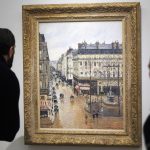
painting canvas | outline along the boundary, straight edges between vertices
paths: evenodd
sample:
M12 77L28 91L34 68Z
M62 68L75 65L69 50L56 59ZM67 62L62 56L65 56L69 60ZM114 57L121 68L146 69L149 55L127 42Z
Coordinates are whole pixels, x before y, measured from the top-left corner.
M40 128L63 128L76 129L74 128L83 129L123 129L123 107L122 103L123 91L123 57L122 36L122 25L121 21L111 21L107 22L84 22L62 23L40 23L39 28L39 47L40 54L39 58L40 72Z
M81 145L88 145L119 146L139 146L141 143L141 67L140 39L140 3L99 3L95 4L72 4L32 5L23 5L23 42L24 86L25 142L25 144Z

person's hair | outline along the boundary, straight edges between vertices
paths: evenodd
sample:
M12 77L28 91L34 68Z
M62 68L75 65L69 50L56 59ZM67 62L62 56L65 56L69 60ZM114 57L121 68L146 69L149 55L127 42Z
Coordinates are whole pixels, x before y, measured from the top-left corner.
M8 54L8 52L11 46L15 46L15 38L12 32L8 29L4 28L0 28L0 55L4 55Z

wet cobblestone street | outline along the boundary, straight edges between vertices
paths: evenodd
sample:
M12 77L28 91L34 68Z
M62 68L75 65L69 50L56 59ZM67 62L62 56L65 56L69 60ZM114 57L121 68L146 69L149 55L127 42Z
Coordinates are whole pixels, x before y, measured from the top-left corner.
M54 123L55 124L50 124L48 118L41 118L41 127L46 128L55 128L74 129L123 129L123 117L110 117L100 115L97 117L93 117L90 113L85 110L85 100L86 102L85 96L76 96L74 95L70 86L65 86L59 85L59 86L56 90L57 95L58 99L58 103L59 111L56 116ZM63 93L65 98L60 100L59 97L60 93ZM72 95L74 96L74 99L70 99L71 94Z

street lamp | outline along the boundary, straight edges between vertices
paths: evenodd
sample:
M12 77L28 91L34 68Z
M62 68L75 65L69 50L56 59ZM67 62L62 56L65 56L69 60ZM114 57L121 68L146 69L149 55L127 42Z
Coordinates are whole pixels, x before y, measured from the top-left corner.
M90 59L90 63L89 61L90 67L90 113L92 111L91 106L91 57Z
M100 103L100 110L102 116L103 113L103 99L102 98L103 92L101 90L100 95L101 96Z
M118 110L119 108L118 113L120 116L120 98L119 100L120 95L120 91L119 88L120 90L119 85L119 75L120 77L119 70L119 66L120 68L119 64L117 65L118 71Z

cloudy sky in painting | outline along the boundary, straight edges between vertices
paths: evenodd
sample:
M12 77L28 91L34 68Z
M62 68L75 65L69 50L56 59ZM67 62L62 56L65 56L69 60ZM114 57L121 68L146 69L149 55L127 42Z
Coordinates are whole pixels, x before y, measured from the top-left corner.
M114 41L119 41L119 43L122 43L122 22L120 21L114 21L110 22L73 22L53 23L40 23L39 30L40 33L45 35L45 39L47 43L50 59L51 60L58 60L62 53L65 53L69 48L70 47L74 49L77 49L78 43L81 43L85 41L89 44L91 43L93 44L98 41L101 43L103 43L104 42L109 44L110 43Z

